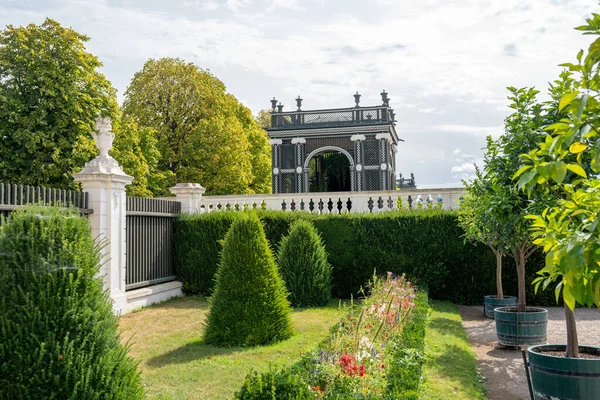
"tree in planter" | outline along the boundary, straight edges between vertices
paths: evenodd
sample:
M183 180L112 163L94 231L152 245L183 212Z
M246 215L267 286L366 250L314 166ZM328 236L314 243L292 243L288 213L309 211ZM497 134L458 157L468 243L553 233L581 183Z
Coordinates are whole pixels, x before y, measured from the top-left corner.
M530 215L535 243L541 245L547 254L545 267L539 272L540 276L536 281L536 289L540 285L545 288L554 282L557 301L562 293L564 303L567 327L566 357L579 357L579 349L574 311L576 304L600 307L600 243L598 239L600 232L598 216L600 209L600 136L599 132L600 126L600 37L590 45L586 56L582 50L577 54L577 64L564 64L577 78L573 83L574 89L560 99L557 111L566 113L564 117L547 128L550 134L539 143L539 147L522 156L525 165L519 171L519 186L529 193L540 185L547 187L558 199L557 204L546 208L541 212ZM600 35L600 15L594 13L586 25L576 28L588 34Z
M496 257L496 299L504 299L502 280L502 258L505 251L504 242L501 225L495 217L497 215L487 212L491 206L491 200L494 198L493 194L496 189L490 178L486 176L475 166L476 170L475 172L476 176L474 180L470 182L463 182L467 192L458 212L458 222L465 232L464 236L468 240L481 242L490 248Z
M206 343L223 346L263 345L289 338L292 333L290 314L290 308L284 283L279 273L260 221L256 215L252 215L235 220L225 237L219 268L216 275L216 284L207 321L204 337Z
M21 399L143 399L143 390L135 362L127 356L127 348L120 343L117 317L113 314L111 302L98 275L100 258L99 249L91 237L87 220L76 213L55 208L34 206L17 211L0 228L0 333L0 398Z
M519 169L521 163L519 156L523 151L535 148L542 135L541 130L545 120L541 115L541 105L536 102L537 91L531 88L523 88L517 89L509 86L511 106L515 111L505 119L505 134L495 141L488 137L485 158L485 177L489 180L491 189L487 192L486 206L477 211L487 215L484 217L496 224L491 228L496 230L496 241L504 246L515 260L518 280L518 300L517 307L519 312L526 312L525 279L525 262L535 250L536 246L532 241L528 230L529 222L524 218L532 204L524 193L519 192L512 178Z

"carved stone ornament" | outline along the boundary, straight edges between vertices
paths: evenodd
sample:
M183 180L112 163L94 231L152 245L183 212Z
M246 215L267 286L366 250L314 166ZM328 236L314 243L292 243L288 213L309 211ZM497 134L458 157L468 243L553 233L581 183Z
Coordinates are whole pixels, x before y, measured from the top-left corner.
M114 136L110 119L98 117L96 120L95 130L92 135L100 152L100 154L92 160L86 163L85 166L77 175L96 174L100 173L105 174L119 175L125 177L129 177L123 171L116 160L109 155L108 152L112 147Z

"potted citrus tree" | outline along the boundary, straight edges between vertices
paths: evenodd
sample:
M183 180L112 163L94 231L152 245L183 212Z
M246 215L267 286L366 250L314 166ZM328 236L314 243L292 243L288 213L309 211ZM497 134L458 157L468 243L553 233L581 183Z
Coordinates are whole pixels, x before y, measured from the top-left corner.
M549 134L537 148L522 156L525 164L517 174L520 187L529 192L542 185L556 195L556 203L540 212L529 216L536 244L541 245L546 253L546 264L535 283L543 288L554 285L557 301L562 297L564 305L567 333L566 343L537 346L528 349L529 365L535 398L596 399L600 390L600 347L579 345L574 309L576 305L600 307L600 180L597 176L600 172L600 38L596 38L585 55L583 51L578 52L576 64L564 64L579 78L571 81L573 89L564 95L559 102L558 111L565 114L563 118L548 127ZM600 15L594 13L584 26L577 28L588 34L600 35Z
M489 318L494 318L494 309L498 307L515 307L517 300L515 296L505 296L503 291L502 278L502 259L505 251L501 227L494 215L487 212L490 207L490 203L493 198L494 186L491 179L484 175L476 165L475 178L471 181L463 181L466 191L458 213L458 220L465 233L465 239L482 243L490 248L496 257L496 295L484 295L484 315Z
M541 128L545 122L540 113L542 106L536 102L537 91L531 88L518 88L509 87L512 112L505 120L505 133L495 140L488 136L484 164L484 171L492 184L488 206L483 212L496 221L499 240L507 250L508 254L514 258L516 266L518 287L517 306L499 307L494 310L498 341L500 345L512 347L542 343L546 343L547 310L535 307L527 307L526 300L525 263L538 247L533 243L529 229L530 222L524 218L530 208L539 206L540 202L532 202L524 193L519 191L512 178L519 169L521 162L518 156L526 149L534 149L542 136Z

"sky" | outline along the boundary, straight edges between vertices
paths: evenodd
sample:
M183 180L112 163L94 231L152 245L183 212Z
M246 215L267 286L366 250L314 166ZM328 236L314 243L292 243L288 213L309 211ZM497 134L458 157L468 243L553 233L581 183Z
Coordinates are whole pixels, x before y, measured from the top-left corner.
M133 76L149 58L177 57L208 70L225 83L227 90L255 113L270 108L270 99L276 97L288 109L295 108L295 98L299 95L304 99L303 109L354 107L353 93L361 93L361 105L381 105L380 91L386 90L397 115L396 131L404 141L398 146L397 171L407 177L412 171L420 188L459 186L462 179L472 178L475 162L481 167L486 135L497 137L503 133L503 120L510 114L506 86L532 86L541 91L540 99L546 99L547 84L559 77L561 63L574 62L578 49L587 48L592 39L573 29L600 8L593 0L136 0L0 0L0 26L40 24L49 17L90 37L85 47L103 62L101 70L119 92L119 102Z

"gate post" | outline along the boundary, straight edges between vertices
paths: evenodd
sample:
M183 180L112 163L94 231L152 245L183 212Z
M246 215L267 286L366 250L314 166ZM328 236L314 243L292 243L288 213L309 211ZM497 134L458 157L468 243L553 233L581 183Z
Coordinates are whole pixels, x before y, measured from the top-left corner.
M201 204L202 196L206 189L197 183L179 183L169 189L172 193L176 195L177 201L181 202L181 213L193 214L197 214L201 213Z
M100 272L104 280L104 289L108 291L113 302L113 309L116 313L125 314L127 306L127 301L125 289L126 280L126 198L125 187L133 182L133 177L124 173L117 161L108 154L114 138L110 118L96 118L96 131L93 135L100 153L97 157L86 163L84 168L74 175L75 181L80 182L84 191L88 193L89 199L89 208L93 209L93 213L88 215L92 236L103 245Z

